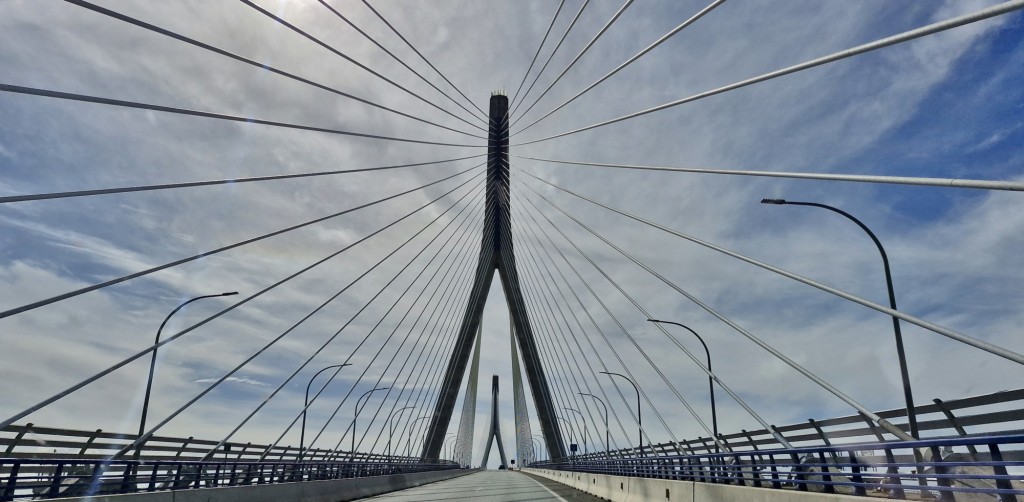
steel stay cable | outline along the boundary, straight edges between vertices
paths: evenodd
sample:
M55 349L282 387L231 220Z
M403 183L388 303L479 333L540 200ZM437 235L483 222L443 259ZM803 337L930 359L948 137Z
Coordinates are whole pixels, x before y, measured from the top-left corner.
M451 179L484 165L481 163L467 169L426 184L380 199L335 213L232 244L136 272L100 283L95 284L0 312L0 319L5 318L80 295L176 266L242 246L284 233L321 222L402 196Z
M386 48L375 39L330 5L324 0L318 0L321 4L339 18L388 55L393 59L452 102L475 118L483 120L435 85L414 69L412 68L403 60Z
M525 238L520 240L528 246L532 254L539 254L536 249L540 248L550 259L553 267L562 281L581 307L593 326L607 341L607 335L590 313L589 309L579 297L559 266L555 264L550 253L541 241L537 232L532 230L540 224L531 214L521 209L520 213L530 218L534 223L534 227L531 227L531 233L535 239L535 243ZM589 336L583 336L604 371L611 371L594 345ZM634 423L638 423L636 416L632 414L632 406L618 387L613 385L626 407L631 413ZM611 407L611 411L624 435L628 439L629 435L626 431L614 407ZM606 402L611 402L599 378L596 381ZM544 232L545 236L560 254L561 258L568 263L567 257L557 247L548 235ZM582 325L575 314L574 310L570 309L580 328L581 332L586 333L586 329ZM559 289L565 302L569 303L560 287ZM584 349L580 348L581 354ZM582 281L582 277L577 276Z
M697 422L713 439L718 445L721 441L712 434L710 429L682 396L675 386L654 362L646 352L590 286L582 277L573 265L566 259L567 263L584 285L626 337L658 375L676 397L688 410ZM537 206L526 194L521 194L519 199L528 203L534 212L546 220L577 252L583 258L614 286L618 286L596 263L545 214ZM630 379L638 381L632 374L628 366L621 359L608 338L604 336L603 331L599 331L610 350L619 362ZM681 444L659 413L658 417L662 424L670 433L674 444ZM642 388L638 388L641 395L652 409L656 409ZM724 450L729 451L728 445L719 444ZM622 292L627 299L632 300L623 290ZM555 246L555 250L562 251ZM525 182L519 182L525 186Z
M523 132L556 112L603 82L626 67L642 57L661 44L683 30L726 1L727 0L714 0L698 12L683 22L627 60L612 70L583 90L579 92L537 120L516 132L516 134Z
M437 349L431 353L418 376L417 381L422 381L422 372L427 368L437 368L444 363L443 356L449 354L451 349L454 345L456 337L455 324L451 322L454 313L459 311L459 305L463 302L453 301L457 298L465 299L457 291L450 294L446 292L447 300L441 315L445 318L443 322L433 321L434 328L432 333L437 333L439 329L445 332L441 334L441 339L445 340L444 345L434 344ZM429 394L424 396L424 389L433 389L440 378L441 372L436 372L426 385L420 385L415 399L410 398L406 400L405 406L412 400L416 410L430 405ZM405 418L405 424L399 431L399 438L405 436L406 432L412 433L409 428L412 417ZM468 287L463 287L464 296L468 296ZM469 274L464 272L462 277L470 278ZM411 451L407 451L406 455L412 455ZM466 286L470 285L467 280ZM472 269L467 267L467 271Z
M514 262L510 261L512 259L508 254L502 253L501 258L505 265L505 270L510 270L514 272L518 281L518 273L516 268ZM504 169L498 172L505 172L510 177L509 167L507 158L498 158L496 161L504 165ZM502 238L508 242L512 242L513 238L510 232L508 235L503 235ZM523 312L529 312L529 310L525 304L521 303L519 305ZM510 193L504 192L499 192L498 195L506 197L510 197ZM511 184L509 179L505 179L504 181L509 187ZM526 297L524 296L521 301L527 301ZM510 201L509 200L505 200L506 205L508 205ZM504 277L503 276L502 280L506 280L510 278ZM563 397L563 408L566 400ZM510 225L507 231L511 232ZM556 412L558 410L551 410L552 412ZM555 369L559 369L556 364ZM572 397L576 398L575 393ZM563 385L561 381L558 384ZM564 394L564 386L562 390ZM577 419L573 418L574 422ZM579 425L577 422L577 428ZM539 351L539 353L543 353ZM549 386L550 388L550 381Z
M515 115L516 112L525 101L526 98L550 63L560 47L561 47L571 30L575 25L590 2L590 0L584 0L580 8L571 21L545 62L535 76L533 81L524 93L521 100L516 103L514 108L509 113L509 115Z
M409 312L408 310L401 320L396 324L395 328L374 355L370 363L368 363L362 372L336 407L334 411L321 428L310 444L314 444L321 437L342 407L358 385L369 371L371 366L385 349L386 345L394 335ZM398 305L399 303L409 292L422 275L428 270L425 266L410 283L387 311L381 317L370 331L375 331ZM438 268L426 283L429 284L440 269L440 264ZM460 239L468 238L471 235L467 230ZM346 428L338 444L343 440L349 428ZM427 263L433 263L433 260L440 256L436 255ZM381 377L378 381L378 384L383 377L383 372L381 372ZM454 263L453 261L449 266L449 270Z
M395 371L395 375L390 386L381 399L377 410L370 420L371 425L374 423L396 386L395 384L401 376L404 371L416 348L421 345L420 342L427 333L427 329L422 329L417 338L413 342L402 366ZM431 293L418 313L412 324L407 331L406 336L395 350L395 352L388 364L380 373L381 375L376 385L380 383L394 361L399 355L406 342L413 332L418 324L430 303L442 288L439 286L432 289ZM426 291L432 281L441 271L440 265L435 271L433 276L429 279L423 289L413 301L409 309L396 324L395 331L399 329L401 325L412 311L412 308L419 300ZM393 398L396 403L404 395L409 379L407 378L398 395ZM451 270L455 263L454 259L446 271L441 277L441 282L446 277L450 277ZM357 443L357 448L361 445L369 431L369 426L364 432ZM469 248L466 246L457 246L460 252L457 256L461 256L463 251ZM434 313L442 302L440 299L434 306ZM423 345L420 349L420 355L426 351L427 346ZM454 278L450 278L448 282L449 286L454 282ZM454 247L448 251L450 256L456 247ZM449 287L444 287L445 291L450 291ZM395 406L391 408L394 410Z
M452 82L437 68L410 42L388 21L375 9L369 3L364 0L363 3L402 40L429 66L446 82L454 89L475 108L486 117L490 115L478 106Z
M557 18L565 3L565 0L561 0L554 15L551 20L542 40L518 88L509 101L510 104L515 102L517 97L530 73L544 45Z
M340 328L315 351L287 378L272 392L224 438L210 451L209 455L215 452L225 443L254 416L304 368L331 343L335 340L350 323L364 310L403 272L408 268L419 255L417 254L407 262L405 266L372 297ZM447 212L447 210L411 236L342 289L342 293L397 253L422 233ZM341 370L340 365L315 395L304 407L301 412L305 412L308 408L320 395ZM368 334L347 357L343 363L347 364L370 335ZM438 232L438 236L442 233L458 218L458 213ZM436 239L436 237L426 243L420 253L424 252Z
M445 363L444 356L449 353L454 346L457 323L453 319L455 313L460 311L458 305L463 304L468 297L469 287L464 288L465 295L459 297L460 301L455 302L453 308L449 309L443 325L448 326L448 330L444 336L451 341L436 354L434 360L434 367L440 367ZM428 407L430 403L435 401L440 391L439 384L441 372L436 372L429 384L421 387L415 401L416 408ZM418 424L414 426L414 430L409 430L410 425L408 420L402 430L401 436L408 432L410 438L415 435L421 438L419 448L422 449L422 441L424 437L426 424ZM407 455L412 455L413 449L410 442L407 451ZM432 389L425 394L424 389ZM471 282L466 284L471 287Z
M366 275L382 262L379 262L366 271L354 281L332 296L279 335L268 342L258 350L233 368L167 417L135 440L132 444L126 445L109 459L115 459L136 448L151 437L154 433L190 407L248 364L273 346L347 290L353 284ZM468 192L458 199L448 208L424 226L422 230L413 235L417 235L437 221L468 195L475 191L471 188ZM260 407L271 399L276 392L261 401ZM212 455L222 444L218 444L207 456ZM298 369L288 379L292 378L298 373ZM303 367L310 361L306 360L301 367ZM411 261L406 264L407 268L412 262ZM404 247L405 242L398 248Z
M343 434L339 439L337 443L334 448L335 454L336 455L340 452L340 448L342 441L344 441L345 437L352 426L351 421L348 427L347 426ZM472 262L471 261L470 255L463 255L460 249L459 255L456 260L457 261L462 260L459 262L464 264ZM453 278L453 280L449 282L449 286L454 283L470 276L466 273L464 269L458 277ZM356 447L362 442L362 438L365 438L365 432ZM335 414L339 408L340 410L340 404L335 412ZM450 265L448 271L452 270ZM464 249L467 247L463 245L462 248ZM329 421L334 417L333 414ZM347 399L348 395L344 398ZM469 235L474 235L472 234L466 234ZM453 261L454 266L455 261ZM452 298L453 296L448 297Z
M478 129L483 130L483 128L464 119L428 100L350 57L280 17L270 12L256 4L250 0L238 0L269 18L283 25L307 39L338 56L366 71L428 105L466 124Z
M302 412L308 409L321 395L332 381L338 372L335 372L334 376L323 384L319 390L303 409L299 411L289 424L267 450L268 452L279 443L299 419L302 415ZM367 308L399 278L404 269L396 274L381 288L354 314L350 318L336 333L336 335L346 328ZM356 347L354 348L345 361L348 362L370 338L386 317L404 296L404 292L381 317L377 322L373 329L369 330ZM433 237L413 258L409 263L417 259L443 234L443 230ZM420 271L410 282L405 291L409 291L426 269L424 266ZM435 254L428 262L429 265L438 255ZM450 241L451 235L445 240L444 246ZM312 441L308 447L311 448L313 443ZM477 183L477 187L481 184Z
M137 192L229 184L252 182L271 181L364 172L385 170L439 164L471 159L480 157L487 154L481 154L472 156L436 161L343 170L338 170L291 174L245 177L176 183L145 185L71 191L30 194L0 197L0 204L18 202L32 201Z
M371 329L356 348L350 354L346 360L347 361L351 359L355 354L376 330L376 329L384 320L387 316L398 304L405 296L406 293L411 290L412 287L423 273L421 272L427 268L425 266L421 271L410 283L399 297L392 305L376 324L373 329ZM386 285L379 290L369 302L354 315L352 317L346 324L345 327L347 327L350 323L354 321L357 316L367 307L368 307L370 302L374 301L378 297L399 277L396 275ZM301 411L292 421L281 435L277 439L274 444L275 445L279 443L287 433L290 429L298 420L302 413ZM318 398L321 394L331 382L329 381L322 386L320 390L314 398L314 400L311 400L309 404L311 406L317 397ZM467 227L461 230L463 236L471 235L467 229L472 227ZM428 263L428 265L432 263L439 255L435 254ZM443 246L447 245L447 242L450 241L450 237L454 236L456 234L453 232L452 236L450 236ZM351 393L354 389L354 385L353 387L346 396L346 400ZM428 248L424 247L420 254ZM468 217L464 222L464 223L469 221ZM310 445L314 444L311 441ZM318 439L319 435L315 438ZM418 253L417 257L420 255ZM338 448L336 446L335 450ZM460 227L462 226L460 223ZM340 447L340 440L339 445Z
M451 321L451 318L454 313L458 311L458 303L456 303L454 308L452 309L447 318L446 323ZM451 342L447 347L454 347L454 344L457 337L457 332L451 332L452 337ZM493 233L489 229L485 229L485 237L484 239L486 242ZM431 386L438 381L442 372L437 372L432 382ZM461 326L455 323L451 323L449 326L449 333L456 328ZM475 274L475 267L467 267L466 272ZM466 290L467 295L470 293L471 287ZM439 386L435 394L439 394L440 390ZM440 353L438 357L442 357L444 353ZM472 287L472 282L468 284ZM425 425L420 428L421 431ZM442 361L437 364L444 363Z
M579 404L581 400L578 393L583 391L579 384L578 380L572 372L568 365L568 359L565 355L565 351L561 343L566 337L560 325L555 321L557 328L562 340L557 339L549 332L548 348L549 356L549 360L553 361L554 367L564 368L562 373L568 372L572 377L572 381L576 388L576 393L569 392L574 397L573 401L576 406L576 410L580 408ZM534 264L532 269L526 266L523 267L524 271L529 269L528 273L533 277L535 291L534 296L535 306L537 302L536 298L539 296L543 297L544 303L548 305L549 312L551 309L550 301L540 293L539 288L536 284L542 281L538 276L539 272L533 273L538 267ZM592 389L590 389L588 380L584 377L581 368L573 353L573 361L580 376L583 377L584 383L588 392L592 392ZM597 420L596 421L587 400L582 400L583 403L591 422L598 425L601 422ZM563 321L568 328L568 322L561 310L559 305L559 310L562 315ZM561 360L563 364L558 364L552 360L556 357ZM595 376L595 382L599 380ZM569 329L572 334L571 328ZM539 307L534 308L539 309Z
M84 0L63 0L69 3L145 29L227 57L232 59L285 77L362 103L373 107L387 111L424 123L454 132L478 138L483 137L452 128L408 114L328 86L273 67L265 63L261 63L185 36L112 10L101 7Z
M447 344L450 338L446 336L442 338L441 343L436 343L430 344L430 351L427 359L421 367L420 362L423 355L427 353L427 347L423 346L413 364L413 366L407 374L405 380L402 384L401 389L398 395L394 397L392 407L388 414L394 413L399 401L405 393L409 385L413 373L419 368L416 382L423 382L423 373L427 368L436 367L429 364L435 357L442 343ZM445 305L444 309L448 311L452 301L449 301L457 295L450 287L456 283L456 279L461 279L467 275L468 267L463 267L462 276L452 278L444 289L440 299L432 311L421 332L420 338L426 335L427 331L426 327L435 316L442 303ZM368 451L373 451L376 447L384 431L383 425ZM398 370L394 382L398 380L402 373L411 356L411 349L402 368ZM411 413L404 417L400 417L400 421L403 420L408 421L413 419L414 415L419 415L419 413ZM364 432L357 444L362 444L369 432L369 426ZM375 420L384 405L384 399L382 399L380 406L371 421ZM408 406L413 394L411 391L406 398L404 406ZM413 331L418 323L418 318L413 324L409 331ZM413 408L415 411L420 409L419 402ZM463 257L460 249L460 255L456 258L461 260ZM419 345L419 338L414 344L414 347ZM441 289L442 288L436 288L432 295ZM432 334L436 333L436 329L431 331ZM399 438L403 437L400 430ZM461 249L468 249L465 245ZM450 341L455 342L452 336ZM440 372L434 372L436 376ZM420 314L422 317L423 310Z
M651 441L648 431L640 425L639 417L633 412L632 405L614 382L613 386L618 391L619 395L634 421L641 429L641 432L646 439L649 447L654 451L654 442ZM646 402L674 442L679 443L674 434L659 410L654 405L653 401L647 398L646 394L641 388L641 393ZM639 381L632 374L628 368L618 355L608 338L604 338L607 344L627 373L635 381ZM520 201L524 201L524 197L522 195L518 196ZM629 443L629 435L626 433L627 443ZM520 213L525 213L524 209L520 209ZM637 346L638 350L642 350ZM535 218L533 221L536 222Z
M780 69L741 81L626 115L570 131L519 144L515 146L530 144L565 136L615 123L737 89L865 53L918 38L1000 15L1024 8L1024 0L1009 0L1000 4L964 15L931 24L834 53L795 65ZM525 128L517 132L522 132Z
M531 174L526 174L547 185L603 208L675 236L794 280L869 308L906 321L933 332L1020 364L1024 364L1024 356L1008 349L960 333L950 329L870 301L838 289L760 261L745 256L727 249L668 228L603 204L553 184Z
M479 148L481 145L451 143L395 137L284 122L267 120L219 113L116 99L111 98L29 87L0 83L0 91L21 94L121 107L133 108L236 122L339 135L400 142L440 146Z
M554 86L581 58L625 11L635 0L626 0L623 4L601 29L549 85L517 119L510 124L510 129L532 110L539 102ZM514 132L511 136L515 136Z
M548 318L537 313L543 310L539 306L534 290L525 287L524 299L532 308L533 315L539 322L535 324L539 328L537 334L544 334L548 336L537 336L538 342L538 353L543 359L546 354L548 366L552 371L548 387L552 387L553 393L557 396L563 410L568 407L567 396L576 394L566 391L565 387L570 379L566 377L567 365L556 364L555 353L551 346L552 330ZM581 431L579 419L574 413L570 422L575 422L575 429L571 431L576 436L575 431ZM578 407L578 398L572 403ZM551 381L555 381L556 385L551 385ZM542 344L547 341L547 348Z
M786 356L779 351L676 285L611 242L574 217L564 211L538 192L533 192L564 215L571 219L593 235L688 299L797 371L872 420L885 430L903 440L911 440L911 436L876 414L823 379ZM783 446L787 448L791 447L780 434L776 432L751 409L725 384L696 357L686 349L659 324L655 323L658 328L692 359L695 364L699 367L753 416L763 426L764 430L771 430ZM638 308L648 319L652 317L637 304Z
M481 257L483 256L483 246L490 242L493 237L493 228L488 227L483 229L483 238L480 249ZM472 291L468 305L475 305L478 301L481 294L487 295L487 288L482 288L474 294ZM496 209L494 207L495 201L488 197L485 207L485 219L487 213ZM438 419L435 412L432 416L430 427L433 428ZM449 381L449 375L446 374L443 381L442 386L445 386ZM462 322L467 322L464 315ZM481 265L478 263L477 271ZM449 425L450 423L450 416L449 418Z
M1024 191L1024 182L1001 180L986 180L897 176L791 172L744 170L733 170L702 168L691 168L601 163L538 158L525 156L515 156L519 158L543 162L582 166L615 168L682 173L711 174L790 178L816 180L860 182L887 184L898 184L941 187L1015 191Z
M554 276L551 269L556 267L551 254L544 250L548 260L549 261L544 263L544 269L547 273L547 275L542 274L537 263L544 261L540 259L540 253L535 245L527 239L523 234L520 239L521 243L526 245L528 252L528 256L531 260L537 276L550 277L554 280ZM588 358L584 357L584 361L589 369L594 380L606 402L608 401L608 396L601 382L603 379L599 378L597 373L592 366ZM569 311L584 338L588 338L586 335L586 331L574 310L570 308ZM624 437L628 439L629 435L613 407L612 413L621 430ZM562 300L562 304L559 305L559 310L562 311L561 305L568 305L569 302L561 287L556 284L556 288ZM583 354L585 349L579 344L578 338L574 332L570 330L578 353ZM609 369L604 365L601 355L595 350L592 344L590 346L606 371ZM530 228L530 232L538 242L539 238L533 228L527 225L523 225ZM593 392L589 387L588 381L584 379L588 392ZM570 350L577 365L575 353ZM606 448L611 452L611 445L607 445ZM538 222L530 216L536 226ZM612 443L617 443L612 436ZM524 249L524 245L520 245L520 249ZM564 312L560 312L564 319ZM547 263L551 263L550 268ZM562 277L564 281L564 275Z
M453 293L448 296L447 304L444 310L444 321L439 323L434 320L434 332L437 332L439 326L445 331L441 336L443 340L448 340L444 346L433 358L435 362L431 367L440 367L445 362L443 358L454 347L457 332L453 330L459 327L453 320L454 314L460 311L460 307L468 297L470 287L465 287L465 295L459 296ZM423 395L423 390L429 388L433 389L440 378L441 372L435 372L434 376L428 384L420 387L415 403L417 409L432 401L428 395L426 400L421 402ZM462 276L472 279L471 273L476 271L468 266ZM400 433L404 435L408 428L410 417ZM423 424L417 429L421 430L427 425ZM432 393L439 394L439 387ZM473 285L469 281L468 286ZM457 297L460 301L454 301Z
M156 343L72 386L16 414L0 423L0 429L6 428L18 420L55 402L155 350L185 335L230 311L241 306L292 279L344 252L408 218L437 201L465 185L481 174L477 174L447 192L388 224L333 253L266 287L254 294L183 330Z
M562 342L567 338L562 327L554 317L552 303L554 296L546 282L545 287L550 295L546 296L540 291L539 283L544 282L539 273L539 269L534 262L533 267L525 266L521 268L533 278L534 288L533 298L535 311L543 310L540 305L539 297L547 307L546 311L551 320L549 324L548 341L549 360L553 362L554 367L560 368L563 375L569 374L577 392L569 392L578 411L581 400L578 393L583 391L576 376L569 365ZM572 333L567 319L561 310L561 306L555 301L566 328ZM584 406L588 413L591 422L595 424L599 423L595 418L589 406ZM579 376L583 378L583 372L573 353L573 359ZM587 392L592 392L585 377L584 382ZM561 360L562 364L555 362L556 358ZM552 323L556 329L549 329ZM532 260L533 256L527 255L526 257ZM555 336L556 330L561 339ZM582 400L586 405L588 400Z

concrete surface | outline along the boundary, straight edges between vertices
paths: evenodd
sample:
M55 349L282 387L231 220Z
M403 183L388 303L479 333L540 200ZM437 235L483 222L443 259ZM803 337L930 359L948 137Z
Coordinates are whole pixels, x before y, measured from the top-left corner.
M549 479L614 502L668 501L677 502L726 502L730 501L759 502L786 502L790 501L805 502L863 502L869 498L848 495L802 492L740 486L640 478L540 469L524 469L523 472Z
M600 498L541 477L529 476L517 471L496 470L498 471L482 471L460 478L378 496L365 500L376 502L447 502L470 501L508 502L538 502L542 501L581 502L599 502Z
M228 487L206 488L133 494L49 499L54 501L109 502L311 502L344 502L452 479L476 472L475 470L449 470L441 471L350 479Z

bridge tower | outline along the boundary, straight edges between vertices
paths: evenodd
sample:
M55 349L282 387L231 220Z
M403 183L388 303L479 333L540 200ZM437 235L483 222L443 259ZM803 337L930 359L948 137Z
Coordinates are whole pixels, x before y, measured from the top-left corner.
M486 467L493 442L496 441L501 462L502 465L508 467L507 457L504 450L501 436L498 410L499 402L499 379L498 375L493 375L492 380L492 400L490 432L486 441L486 446L481 464L482 467Z
M520 287L513 250L510 214L509 142L508 99L503 93L493 93L490 99L485 221L479 262L468 303L432 416L421 456L425 459L439 459L447 430L481 319L494 272L499 272L519 348L550 459L565 458L565 450L549 388L541 363Z

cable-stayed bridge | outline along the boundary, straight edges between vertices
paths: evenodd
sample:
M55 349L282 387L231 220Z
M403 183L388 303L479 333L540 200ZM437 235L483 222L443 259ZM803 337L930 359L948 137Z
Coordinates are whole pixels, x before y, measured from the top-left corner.
M1017 500L1024 492L1024 390L1021 385L1021 180L1018 118L1004 109L1019 101L1021 0L923 6L920 13L832 6L825 16L796 2L771 9L722 1L664 7L637 3L451 4L447 15L366 2L127 4L69 1L3 4L2 165L5 297L0 309L5 395L0 426L0 500L87 498L124 494L141 499L351 500L409 488L388 497L521 500L576 498L702 500L874 497L953 500ZM494 437L506 472L482 472ZM692 167L705 160L757 162L738 167ZM758 36L775 40L801 57L781 56ZM478 398L478 381L492 379L492 399ZM841 166L881 160L885 165L856 171Z

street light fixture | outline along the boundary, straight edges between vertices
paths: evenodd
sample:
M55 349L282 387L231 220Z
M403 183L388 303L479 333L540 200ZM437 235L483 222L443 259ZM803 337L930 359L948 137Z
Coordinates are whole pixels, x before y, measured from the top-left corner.
M587 430L587 425L586 420L583 414L579 411L575 409L567 407L563 407L563 409L577 413L581 418L583 425L583 434L582 438L583 448L583 454L586 455L587 453L586 443L588 435Z
M352 431L352 438L351 442L352 446L351 451L352 458L354 459L356 446L355 439L357 427L356 429L358 415L361 410L360 402L370 394L375 391L386 390L391 387L384 387L382 388L375 388L363 393L357 401L354 412Z
M889 303L892 310L897 310L894 290L889 262L884 248L874 233L861 221L843 210L822 203L788 201L783 199L766 199L761 200L761 204L809 206L826 209L841 215L857 224L872 240L876 246L881 256L887 285ZM919 438L918 427L905 353L899 320L896 316L892 316L893 327L906 405L910 435L914 438Z
M388 425L389 431L389 435L387 447L387 454L390 462L392 440L394 429L394 424L393 419L396 415L400 415L402 411L413 408L413 406L407 406L400 409L393 411L386 422Z
M608 411L606 403L602 399L595 395L588 393L578 392L578 395L589 396L597 400L604 408L604 420L606 428L606 435L605 450L607 455L610 455L609 427L608 416Z
M565 422L569 430L570 436L570 441L575 444L576 438L574 429L571 423L565 418L560 416L556 416L557 419ZM575 452L572 452L574 458L575 456Z
M306 388L304 404L305 406L302 413L302 424L300 438L300 445L299 460L301 461L304 456L304 439L306 424L307 413L309 404L309 393L311 385L318 376L325 371L332 368L339 368L337 369L352 365L349 363L342 364L328 366L322 369L312 376L309 381Z
M432 417L432 415L427 415L415 419L408 425L409 432L407 440L407 445L406 454L410 456L412 451L411 448L411 438L414 432L414 427L415 423L421 420L426 419Z
M619 376L632 384L637 394L637 417L638 425L639 447L639 456L643 457L643 438L642 429L640 393L638 386L629 378L624 375L617 373L603 371L599 373L610 375L608 376Z
M153 382L158 348L154 348L152 352L151 361L140 421L138 437L141 438L145 432L145 427ZM202 299L237 295L238 291L199 296L188 300L182 303L168 314L160 325L156 334L154 345L159 344L162 330L173 315L189 304ZM141 453L142 443L137 446L135 457L138 458Z
M717 419L716 404L714 390L714 382L711 358L708 347L703 338L692 329L685 325L676 322L651 319L648 319L649 322L656 323L672 324L683 328L692 333L701 343L706 353L707 361L708 376L712 418L713 434L715 439L716 453L721 452L718 438L719 434Z

